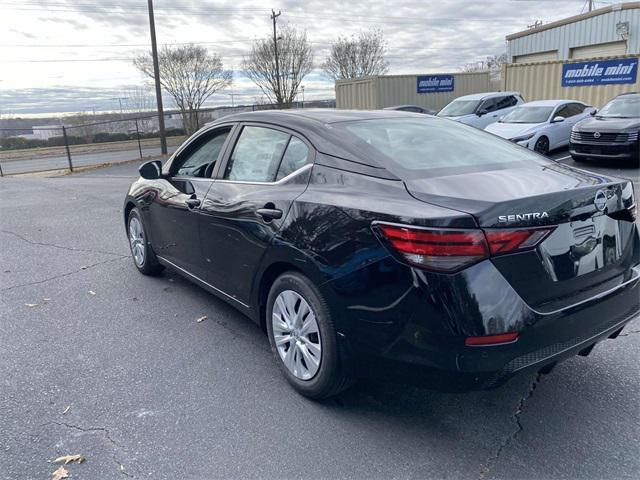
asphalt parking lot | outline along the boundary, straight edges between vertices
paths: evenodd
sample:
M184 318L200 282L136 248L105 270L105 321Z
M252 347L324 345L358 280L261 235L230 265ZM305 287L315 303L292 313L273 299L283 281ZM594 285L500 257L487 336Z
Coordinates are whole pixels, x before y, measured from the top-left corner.
M577 478L636 479L640 474L640 318L633 321L619 338L599 344L590 356L569 359L547 376L521 375L497 390L460 395L439 393L412 386L365 381L330 402L313 402L302 398L287 386L272 358L265 335L254 324L225 303L169 272L158 278L142 277L131 263L122 220L122 201L127 186L136 173L136 164L128 164L60 177L17 177L0 179L0 386L0 479L51 478L54 458L72 453L87 457L84 463L67 465L73 479L163 478L460 478L464 479ZM579 167L631 178L640 192L640 169L587 163ZM567 164L566 152L555 152L554 157Z

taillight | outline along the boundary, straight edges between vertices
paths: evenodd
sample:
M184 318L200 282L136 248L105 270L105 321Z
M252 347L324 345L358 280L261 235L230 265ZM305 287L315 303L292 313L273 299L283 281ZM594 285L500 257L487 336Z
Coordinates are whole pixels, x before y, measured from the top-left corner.
M376 224L388 242L407 262L417 266L437 271L448 272L453 272L486 258L489 252L483 233L478 230L419 229L410 227L385 224Z
M504 230L500 229L490 230L485 230L484 232L492 255L497 255L532 248L536 246L550 234L553 229L549 228L537 228L533 229L526 229Z
M453 273L489 257L506 253L536 247L553 229L545 229L489 230L485 231L479 230L423 228L381 223L375 223L374 228L396 253L406 262L425 269L447 273Z

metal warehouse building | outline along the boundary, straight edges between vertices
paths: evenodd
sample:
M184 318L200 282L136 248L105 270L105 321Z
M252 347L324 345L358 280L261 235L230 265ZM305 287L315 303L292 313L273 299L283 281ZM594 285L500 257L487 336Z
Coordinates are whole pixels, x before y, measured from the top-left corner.
M453 99L462 95L497 90L499 86L493 85L488 72L475 72L471 73L457 73L410 75L389 75L365 77L354 79L338 80L335 85L336 93L336 108L355 109L379 109L387 107L408 104L417 105L435 110L439 110Z
M503 89L520 91L527 100L566 98L580 100L599 107L614 96L622 92L640 90L638 72L638 57L640 53L640 2L629 2L598 9L507 36L507 53L510 63L503 68Z

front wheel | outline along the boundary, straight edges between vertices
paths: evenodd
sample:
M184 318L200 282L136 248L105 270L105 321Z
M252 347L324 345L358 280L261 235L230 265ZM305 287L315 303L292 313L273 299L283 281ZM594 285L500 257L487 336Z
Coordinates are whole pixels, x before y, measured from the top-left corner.
M288 382L302 395L316 399L326 398L335 395L349 386L351 382L346 373L340 358L337 340L337 334L326 303L321 294L307 278L296 272L288 272L277 278L271 288L267 303L267 317L266 321L269 339L274 356Z
M136 267L140 272L146 275L158 275L164 268L160 265L149 243L140 212L137 208L133 208L129 214L127 224L127 230L129 242L133 260Z
M549 139L545 136L541 136L536 142L534 146L534 151L546 156L549 152Z

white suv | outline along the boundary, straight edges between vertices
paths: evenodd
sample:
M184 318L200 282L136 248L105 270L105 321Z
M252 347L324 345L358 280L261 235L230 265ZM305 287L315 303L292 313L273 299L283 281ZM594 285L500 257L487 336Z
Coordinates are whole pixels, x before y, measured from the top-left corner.
M505 115L510 112L518 105L525 103L519 92L490 92L488 93L481 93L462 96L455 99L438 112L438 116L447 118L482 129L491 124L498 121Z

